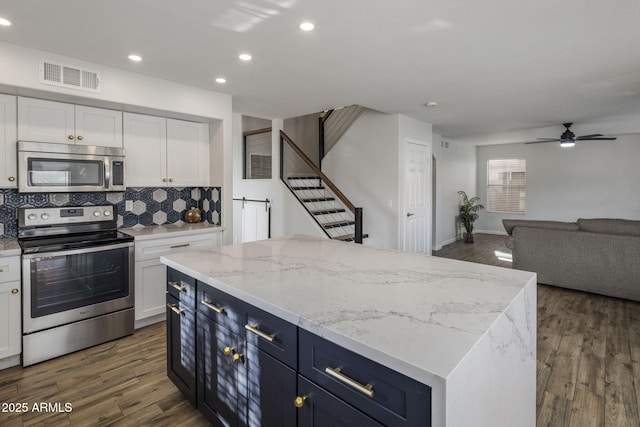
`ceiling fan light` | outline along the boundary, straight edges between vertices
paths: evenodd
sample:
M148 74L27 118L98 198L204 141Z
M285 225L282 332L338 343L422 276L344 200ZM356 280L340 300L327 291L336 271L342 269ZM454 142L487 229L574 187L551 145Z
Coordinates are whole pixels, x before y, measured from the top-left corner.
M575 141L570 139L566 139L568 140L561 140L560 145L563 148L570 148L575 146Z

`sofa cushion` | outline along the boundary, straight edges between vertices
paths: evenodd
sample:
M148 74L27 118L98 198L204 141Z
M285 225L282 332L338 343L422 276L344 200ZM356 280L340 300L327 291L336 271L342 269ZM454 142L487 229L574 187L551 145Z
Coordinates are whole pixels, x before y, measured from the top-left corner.
M580 231L607 234L619 235L640 236L640 221L636 220L618 219L601 218L587 219L581 218L577 220Z
M511 236L513 232L513 228L517 226L549 229L571 231L579 231L579 227L577 223L573 222L552 221L546 220L527 220L507 219L503 219L502 221L506 231Z

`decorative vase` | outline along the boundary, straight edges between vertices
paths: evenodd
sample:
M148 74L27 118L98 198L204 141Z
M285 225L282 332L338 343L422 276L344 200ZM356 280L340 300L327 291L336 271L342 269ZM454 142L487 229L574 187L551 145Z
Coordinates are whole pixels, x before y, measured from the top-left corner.
M190 208L185 214L185 221L188 223L197 223L201 221L201 211L194 207Z
M467 232L463 233L464 243L474 243L474 235L471 233L465 233Z

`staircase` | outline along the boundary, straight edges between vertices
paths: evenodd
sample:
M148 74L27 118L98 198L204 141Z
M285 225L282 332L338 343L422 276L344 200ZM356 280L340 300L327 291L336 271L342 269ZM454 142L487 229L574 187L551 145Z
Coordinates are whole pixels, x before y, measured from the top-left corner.
M311 175L309 176L291 176L287 177L286 184L296 197L309 213L323 229L330 238L345 241L355 241L355 213L351 212L328 188L324 186L321 177Z
M308 212L329 238L338 240L362 243L362 239L368 237L362 233L362 208L356 208L342 193L313 163L287 135L281 131L281 167L280 176L282 181L305 208Z

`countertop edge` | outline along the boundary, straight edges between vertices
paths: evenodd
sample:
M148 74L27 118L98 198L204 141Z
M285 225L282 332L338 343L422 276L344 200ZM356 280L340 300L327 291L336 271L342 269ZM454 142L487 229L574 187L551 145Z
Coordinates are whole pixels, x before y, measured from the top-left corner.
M224 226L209 224L199 223L194 225L168 227L166 226L151 226L137 229L131 228L120 228L119 231L133 237L137 241L142 241L158 239L181 235L181 236L197 234L222 232L226 229Z

